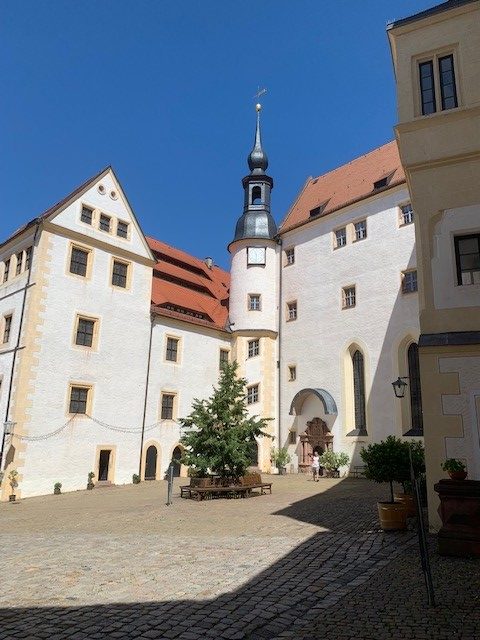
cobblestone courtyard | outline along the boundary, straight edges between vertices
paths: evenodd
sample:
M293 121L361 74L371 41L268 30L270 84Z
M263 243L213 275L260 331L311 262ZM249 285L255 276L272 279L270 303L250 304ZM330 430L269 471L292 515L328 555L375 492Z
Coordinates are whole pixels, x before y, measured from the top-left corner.
M347 640L480 638L480 562L439 558L431 547L438 608L426 609L423 580L416 551L416 535L412 532L384 534L378 530L375 501L385 495L385 488L363 480L324 480L315 484L300 476L274 477L273 495L237 500L192 501L180 500L177 489L173 506L165 507L166 483L160 482L31 499L15 504L0 504L0 520L2 589L0 595L0 639L99 640L105 638L179 639L188 640L207 638L256 640L282 638Z

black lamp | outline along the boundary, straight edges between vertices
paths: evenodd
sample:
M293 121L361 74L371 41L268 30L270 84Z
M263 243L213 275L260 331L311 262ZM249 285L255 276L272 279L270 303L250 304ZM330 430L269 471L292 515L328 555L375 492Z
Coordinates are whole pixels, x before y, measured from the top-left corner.
M394 388L395 397L400 398L404 398L405 396L405 391L407 386L408 386L406 382L404 381L408 379L408 377L398 377L396 381L392 382L393 390Z

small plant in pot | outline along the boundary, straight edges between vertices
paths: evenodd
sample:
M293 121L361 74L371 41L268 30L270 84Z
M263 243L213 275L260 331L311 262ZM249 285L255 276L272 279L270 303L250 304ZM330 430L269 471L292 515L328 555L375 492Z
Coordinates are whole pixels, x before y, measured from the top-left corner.
M139 484L140 482L140 476L137 474L133 474L132 476L132 480L133 484Z
M18 471L15 469L13 469L9 472L8 477L9 482L11 489L11 493L9 497L9 501L11 502L15 502L16 498L15 491L16 487L18 487Z
M291 462L291 457L286 447L282 447L277 450L272 448L271 456L271 460L274 465L278 468L280 476L286 474L286 465Z
M62 483L58 482L57 481L54 485L54 495L60 495L61 493L61 491Z
M92 471L88 473L87 490L92 490L94 487L93 478L95 477L95 473Z
M334 477L339 477L339 467L345 466L349 464L350 459L347 453L343 452L334 452L330 450L326 450L320 457L320 462L321 466L325 468L327 476Z
M467 472L465 464L461 460L453 458L449 458L442 465L442 470L446 471L449 475L452 480L465 480L467 476Z
M361 450L360 455L365 465L365 477L379 483L390 483L390 500L377 503L381 527L385 530L392 530L407 529L407 511L405 505L400 502L395 502L393 488L394 481L400 483L408 480L409 468L409 461L408 444L391 435L384 441L372 444Z

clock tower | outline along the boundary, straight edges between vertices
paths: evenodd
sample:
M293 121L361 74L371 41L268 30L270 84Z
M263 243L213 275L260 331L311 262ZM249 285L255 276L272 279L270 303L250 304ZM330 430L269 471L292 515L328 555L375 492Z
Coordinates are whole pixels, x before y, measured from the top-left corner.
M274 419L268 424L273 437L277 432L277 417L276 406L277 380L278 290L278 265L280 248L276 241L277 228L270 211L271 192L274 180L266 174L268 159L261 142L260 119L261 105L256 104L257 118L254 146L248 157L249 174L243 178L244 199L243 212L236 224L234 239L228 246L231 254L230 319L232 334L232 354L239 364L239 374L247 379L247 401L252 414ZM258 442L258 465L262 471L270 470L270 452L272 441L266 438ZM272 446L280 446L276 437Z

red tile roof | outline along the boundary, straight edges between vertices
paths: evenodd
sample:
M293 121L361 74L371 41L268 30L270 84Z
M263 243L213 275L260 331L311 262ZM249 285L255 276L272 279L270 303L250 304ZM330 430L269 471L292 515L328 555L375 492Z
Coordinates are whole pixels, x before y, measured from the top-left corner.
M280 227L280 233L302 225L314 218L322 217L375 194L401 184L405 182L405 175L400 161L396 141L392 141L336 169L316 178L309 178L305 184L299 196L290 209ZM387 186L379 189L374 189L374 183L387 177ZM312 218L310 212L318 207L322 208L319 213Z
M152 307L154 312L160 315L176 318L195 324L222 330L226 329L228 317L229 274L218 267L214 266L210 269L203 260L195 258L189 254L148 236L147 241L157 261L153 271L152 294Z

